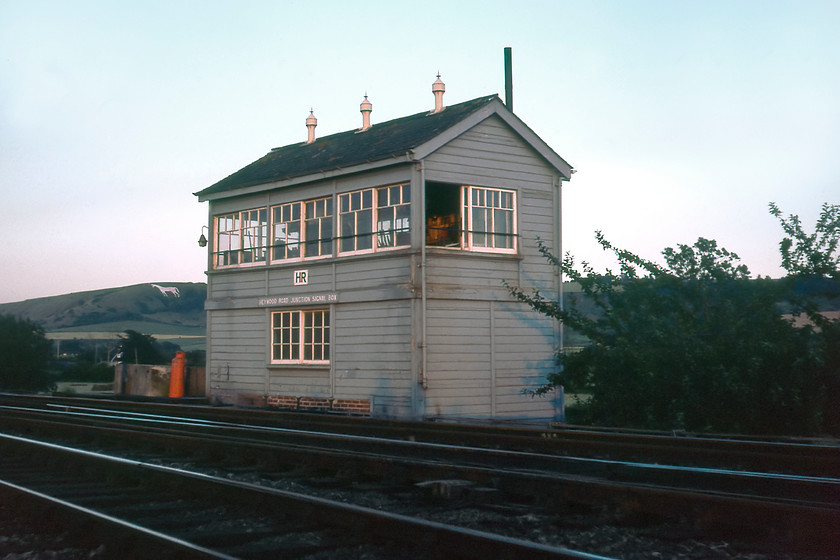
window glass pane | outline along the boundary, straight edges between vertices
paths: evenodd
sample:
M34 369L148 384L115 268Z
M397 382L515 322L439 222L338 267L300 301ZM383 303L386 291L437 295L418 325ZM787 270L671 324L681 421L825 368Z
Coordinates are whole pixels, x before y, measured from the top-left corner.
M276 260L281 259L297 258L300 257L300 236L301 232L300 213L301 203L298 202L275 207L272 210L273 231L272 242L273 255L272 258Z
M395 221L396 239L396 245L401 246L410 245L410 229L409 225L410 213L410 206L406 204L398 207Z
M306 220L305 231L305 256L310 257L319 255L319 237L320 239L319 223L318 219Z
M342 252L353 251L355 247L355 234L356 232L355 217L354 213L341 214L341 236L340 249Z
M499 209L494 211L494 230L496 234L494 237L494 246L498 248L513 248L513 238L511 235L513 227L512 218L512 212L508 210L503 210Z
M331 217L326 217L321 220L321 254L324 255L332 254L333 250L332 240L333 230L333 221Z
M487 230L485 208L474 208L472 212L472 221L471 225L473 246L486 247L486 237L485 233Z
M358 220L357 227L357 233L358 237L357 242L357 250L364 250L372 248L372 234L373 230L372 217L372 210L362 210L357 213Z
M380 248L393 246L394 240L393 230L394 228L394 207L385 207L379 209L377 213L377 246Z

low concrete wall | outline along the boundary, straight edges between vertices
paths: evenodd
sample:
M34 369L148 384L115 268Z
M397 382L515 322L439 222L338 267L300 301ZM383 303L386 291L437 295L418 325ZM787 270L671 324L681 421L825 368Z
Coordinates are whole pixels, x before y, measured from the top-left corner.
M169 393L171 365L116 364L115 371L114 394L156 397L168 397ZM189 397L206 397L205 367L187 367L184 396Z

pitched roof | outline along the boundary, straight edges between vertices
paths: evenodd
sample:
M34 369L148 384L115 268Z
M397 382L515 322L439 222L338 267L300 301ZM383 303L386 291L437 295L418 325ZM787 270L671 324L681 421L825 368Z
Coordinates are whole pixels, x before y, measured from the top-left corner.
M497 95L490 95L450 106L439 112L423 112L374 125L365 131L353 130L326 136L311 143L301 142L273 149L268 154L218 182L196 193L200 200L208 200L222 193L229 196L237 195L233 191L267 183L288 180L380 161L398 158L409 161L406 156L416 148L425 144L478 111L493 104L504 107ZM547 150L566 165L551 149L544 145ZM514 117L531 135L530 130Z

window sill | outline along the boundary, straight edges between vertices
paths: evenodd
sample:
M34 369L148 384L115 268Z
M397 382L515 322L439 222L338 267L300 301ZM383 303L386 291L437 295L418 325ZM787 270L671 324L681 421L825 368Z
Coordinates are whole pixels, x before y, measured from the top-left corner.
M402 256L412 254L419 254L420 250L402 248L383 250L372 252L343 254L339 256L332 256L265 263L242 265L233 265L220 268L211 269L205 272L210 275L270 269L277 269L315 265L345 262ZM500 259L520 261L525 257L518 253L468 250L455 247L427 246L425 249L427 254L462 258L499 260Z
M302 370L310 370L314 371L318 370L325 371L329 371L331 366L327 362L327 364L285 363L281 364L275 363L266 363L266 368L270 370L286 370L291 369Z
M457 247L426 246L426 254L441 255L463 258L479 258L497 260L501 259L521 261L524 257L518 253L468 250Z

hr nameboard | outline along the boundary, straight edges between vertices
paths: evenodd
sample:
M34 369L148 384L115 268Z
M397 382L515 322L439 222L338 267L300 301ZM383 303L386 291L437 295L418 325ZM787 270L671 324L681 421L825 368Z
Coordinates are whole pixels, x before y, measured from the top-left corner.
M289 305L334 303L338 301L338 294L334 293L319 294L315 294L291 296L271 296L258 299L258 306L261 307L281 305Z

